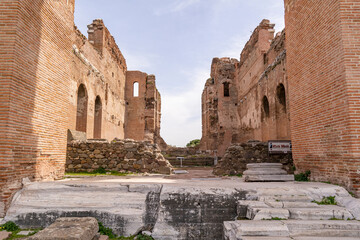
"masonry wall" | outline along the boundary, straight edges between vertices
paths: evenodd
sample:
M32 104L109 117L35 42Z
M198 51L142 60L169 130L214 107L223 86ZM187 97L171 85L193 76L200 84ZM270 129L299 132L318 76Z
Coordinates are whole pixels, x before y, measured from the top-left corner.
M347 186L347 188L360 193L360 130L359 126L360 92L359 72L360 40L360 2L356 0L341 0L323 1L285 0L285 11L287 42L287 65L291 114L291 127L294 159L296 167L300 171L310 170L312 178L323 181L329 181Z
M125 59L102 20L94 20L88 27L88 39L75 28L73 33L74 37L72 61L70 97L71 103L71 111L70 116L69 129L81 131L86 131L87 138L100 138L110 140L114 139L115 137L124 138L125 109L125 81L127 68ZM79 113L78 109L79 101L78 97L80 85L84 86L86 92L87 106L86 117L77 121ZM101 122L97 126L95 117L96 113L101 118ZM96 110L95 104L97 98L101 108ZM79 129L79 124L87 126Z
M0 22L3 23L0 33L1 42L0 55L0 128L0 186L0 216L4 214L4 205L8 205L13 193L20 188L22 179L27 177L32 180L54 179L63 177L65 162L66 135L69 101L68 95L70 77L69 73L71 58L71 40L73 24L74 1L53 1L3 0L0 5Z
M288 92L286 68L285 32L279 33L274 37L274 25L267 20L263 20L255 30L241 53L240 60L225 58L214 58L211 69L211 78L206 82L202 97L202 129L203 133L200 148L204 150L211 150L222 156L231 144L245 142L252 140L266 141L271 140L290 140ZM224 86L225 81L229 83L229 94L225 97ZM268 103L268 110L264 105L264 97Z
M128 71L126 74L126 78L125 97L126 101L125 134L125 138L133 139L139 141L146 141L159 144L162 149L166 148L166 144L160 135L161 111L161 97L159 92L156 87L156 80L154 75L149 75L139 71ZM138 85L137 89L135 85Z

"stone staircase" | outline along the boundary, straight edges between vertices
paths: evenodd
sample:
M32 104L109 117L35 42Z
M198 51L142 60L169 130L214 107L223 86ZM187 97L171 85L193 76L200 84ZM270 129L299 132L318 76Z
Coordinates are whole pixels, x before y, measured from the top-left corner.
M257 196L257 200L244 200L238 201L238 218L243 220L224 222L224 233L223 235L225 240L323 240L345 240L360 239L360 222L353 220L354 216L345 208L335 205L319 205L314 202L312 198L304 194L299 193L295 193L291 191L287 193L283 192L275 193L277 192L268 191Z
M258 163L254 164L247 164L247 169L248 170L244 171L243 176L246 182L277 182L294 181L294 176L292 175L288 175L286 171L283 169L283 165L280 163Z

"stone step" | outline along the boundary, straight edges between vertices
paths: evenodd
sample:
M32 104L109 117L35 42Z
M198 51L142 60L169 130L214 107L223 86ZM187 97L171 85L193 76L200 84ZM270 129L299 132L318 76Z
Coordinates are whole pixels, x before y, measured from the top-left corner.
M290 213L290 219L303 220L329 220L334 219L345 220L349 220L353 219L353 215L347 210L343 208L336 206L321 206L318 208L290 208L288 209Z
M274 221L242 221L224 222L224 239L229 240L237 240L241 239L250 240L291 239L306 240L315 239L323 240L330 239L328 240L341 239L360 239L360 222L356 221L311 221L313 220L305 221L294 220Z
M244 180L247 182L281 182L294 181L294 175L243 175Z
M265 196L259 196L259 201L263 201L266 202L270 201L281 202L306 202L310 203L314 200L308 196L304 195L273 195L271 196L267 195Z
M254 175L287 175L287 173L284 169L278 168L279 169L275 168L263 169L261 168L254 170L250 169L243 172L243 176Z
M289 219L290 217L290 215L289 210L281 208L249 208L247 212L247 218L253 220L282 220Z
M249 169L250 168L273 168L271 167L276 168L282 168L283 166L283 164L279 163L250 163L252 164L248 164L245 166Z
M276 208L288 208L317 208L321 207L317 204L312 202L300 202L276 201L265 201L265 204L271 207Z
M258 236L289 237L289 231L286 225L281 221L229 221L224 223L224 239L229 240L233 240L240 239L245 236Z

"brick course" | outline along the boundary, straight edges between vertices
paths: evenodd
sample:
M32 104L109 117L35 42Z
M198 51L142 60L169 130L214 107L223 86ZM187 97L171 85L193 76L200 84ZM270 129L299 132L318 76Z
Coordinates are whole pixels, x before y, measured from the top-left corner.
M287 66L291 110L290 114L294 161L299 171L311 170L313 179L341 184L360 194L360 133L359 121L360 93L359 70L360 48L360 2L355 0L308 1L302 0L285 0L285 11L287 42Z

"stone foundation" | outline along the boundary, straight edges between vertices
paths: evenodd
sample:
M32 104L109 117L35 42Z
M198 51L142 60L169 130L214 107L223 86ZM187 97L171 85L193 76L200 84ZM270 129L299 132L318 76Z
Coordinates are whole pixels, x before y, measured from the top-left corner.
M133 172L170 174L172 171L172 166L162 155L157 145L152 144L145 142L139 142L132 140L123 140L115 139L110 143L105 140L89 140L85 142L73 142L68 145L66 167L66 172L74 173L75 172L91 172L102 167L107 171L122 171Z
M268 155L268 144L264 142L250 141L246 143L231 145L226 151L224 157L220 160L218 164L214 169L213 173L216 175L233 175L242 174L246 169L246 164L253 163L283 163L285 170L289 173L293 173L293 163L292 156L288 154L286 155Z
M213 166L214 164L214 157L209 154L209 153L205 151L201 151L196 147L188 147L184 148L174 147L169 147L169 148L162 152L165 158L174 166L180 166L181 164L180 160L177 159L177 157L183 157L182 165L185 166Z

